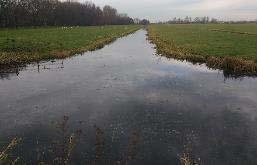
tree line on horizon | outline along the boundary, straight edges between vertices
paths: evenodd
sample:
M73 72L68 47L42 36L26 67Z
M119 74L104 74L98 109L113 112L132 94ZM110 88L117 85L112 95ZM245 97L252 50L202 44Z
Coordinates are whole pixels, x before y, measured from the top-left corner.
M173 19L166 21L161 21L156 24L206 24L210 23L214 24L223 23L233 24L252 23L257 23L257 19L256 21L245 21L247 20L239 21L221 21L215 18L211 18L207 16L201 17L196 17L194 18L187 16L184 18L174 17Z
M220 22L218 20L214 18L209 18L208 16L200 17L196 17L194 18L187 16L184 18L175 17L171 20L163 22L157 22L160 24L186 24L197 23L201 24L212 23L216 23Z
M110 6L105 6L101 8L93 3L89 2L81 3L70 0L65 1L55 0L0 0L0 27L7 28L27 27L36 26L81 26L104 25L115 25L134 24L134 20L126 14L122 14L118 13L117 9Z

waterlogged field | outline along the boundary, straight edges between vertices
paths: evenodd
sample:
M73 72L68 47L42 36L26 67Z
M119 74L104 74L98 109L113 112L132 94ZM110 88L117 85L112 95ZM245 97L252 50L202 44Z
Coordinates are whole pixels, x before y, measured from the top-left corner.
M203 25L197 24L195 25L153 25L149 27L150 38L153 42L157 44L157 47L160 53L176 58L189 61L196 62L206 62L208 66L215 68L235 71L238 73L240 72L244 74L256 73L257 69L256 63L257 59L257 24L213 24Z
M0 30L0 64L12 64L23 63L35 61L58 58L62 58L89 50L93 50L99 48L108 43L119 37L123 36L138 30L140 26L132 26L113 26L91 27L68 27L48 28L26 29L4 29Z

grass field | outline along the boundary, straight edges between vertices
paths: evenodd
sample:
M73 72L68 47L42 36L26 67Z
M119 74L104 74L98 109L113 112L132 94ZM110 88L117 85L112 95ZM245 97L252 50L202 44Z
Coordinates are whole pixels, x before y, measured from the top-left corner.
M106 44L118 38L138 30L141 26L128 25L130 26L113 26L91 27L85 27L63 28L62 27L56 28L18 29L0 29L0 65L18 64L23 63L52 59L60 58L64 58L78 53L103 47Z
M257 73L257 68L256 64L257 60L257 24L239 24L235 25L229 24L210 24L204 25L195 24L191 25L151 25L148 29L149 33L149 37L157 46L159 53L164 54L171 57L194 62L206 62L208 66L215 68L222 69L228 69L233 72L237 73L241 72L243 74L253 74Z

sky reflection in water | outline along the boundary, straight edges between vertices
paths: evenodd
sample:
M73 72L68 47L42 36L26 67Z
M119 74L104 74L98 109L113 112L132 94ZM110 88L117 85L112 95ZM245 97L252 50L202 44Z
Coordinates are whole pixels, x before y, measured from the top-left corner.
M80 149L83 153L76 156L77 164L90 160L94 154L94 147L95 125L104 131L105 149L109 159L118 159L127 152L130 137L135 131L140 138L136 159L132 164L179 164L179 155L186 152L196 159L200 158L204 164L257 164L257 122L256 118L257 102L257 82L256 78L226 79L220 71L210 70L204 66L198 66L155 55L154 47L146 39L146 31L140 30L134 34L118 40L102 49L73 57L69 59L30 65L19 70L5 71L0 73L0 89L1 93L0 102L0 145L6 144L13 137L17 135L23 138L23 157L32 161L37 161L31 158L35 149L35 141L39 140L41 145L49 144L55 136L56 132L52 123L61 120L64 115L70 116L69 131L73 132L79 129L83 130L83 138Z

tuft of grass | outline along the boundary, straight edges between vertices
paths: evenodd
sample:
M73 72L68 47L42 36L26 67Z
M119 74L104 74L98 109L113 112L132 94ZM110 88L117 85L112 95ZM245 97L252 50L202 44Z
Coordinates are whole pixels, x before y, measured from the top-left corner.
M180 160L181 160L181 164L184 165L192 165L192 163L188 155L184 153L181 157Z
M10 154L11 154L12 150L21 142L21 139L19 138L14 138L8 146L4 149L2 150L4 151L0 152L0 165L4 165L9 164L14 165L19 164L19 163L20 158L19 157L13 160Z
M58 27L54 28L18 29L0 29L0 65L14 65L40 61L41 60L47 60L52 59L65 58L76 54L101 48L105 45L113 41L118 38L129 34L139 30L142 26L134 25L117 25L115 26L83 27L64 28Z
M257 34L257 24L246 24L244 25L152 25L148 27L149 39L156 45L158 53L166 56L180 60L186 60L195 63L206 63L208 67L216 69L221 69L230 74L239 76L243 75L252 76L257 76L257 39L255 34Z
M183 153L180 157L180 159L181 165L201 165L202 164L198 159L197 161L191 158L190 158L189 154L185 153Z

